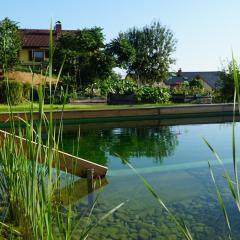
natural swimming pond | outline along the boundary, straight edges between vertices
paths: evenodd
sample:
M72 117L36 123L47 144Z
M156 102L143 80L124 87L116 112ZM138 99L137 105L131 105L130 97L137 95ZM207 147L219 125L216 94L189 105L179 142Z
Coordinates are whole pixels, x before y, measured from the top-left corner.
M92 219L99 219L105 213L122 202L126 202L120 209L101 223L90 234L88 239L182 239L175 225L163 209L158 204L139 179L115 154L119 155L130 162L147 180L161 197L169 208L179 217L183 217L195 239L227 239L227 227L217 199L215 188L212 181L208 167L208 160L212 162L216 180L223 193L225 202L233 228L234 239L240 239L239 221L240 219L226 186L226 181L223 176L223 171L202 139L204 136L218 153L226 164L226 168L232 172L231 155L232 157L231 133L232 127L231 123L162 126L157 124L135 122L122 124L107 124L81 125L79 130L79 126L65 126L63 141L63 150L76 154L78 132L80 132L79 148L78 155L89 160L108 166L108 174L104 182L105 186L91 194L96 197L99 193L98 202L92 214ZM77 211L82 212L89 198L80 194L76 190L75 204ZM236 130L240 134L240 125L238 124ZM237 136L237 147L240 142Z

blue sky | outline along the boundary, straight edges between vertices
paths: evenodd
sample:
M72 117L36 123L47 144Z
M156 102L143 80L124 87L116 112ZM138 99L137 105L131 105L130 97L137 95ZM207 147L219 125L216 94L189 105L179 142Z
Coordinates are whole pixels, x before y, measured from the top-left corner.
M133 26L141 27L152 22L154 20L158 20L164 25L168 26L174 33L177 40L177 50L174 55L177 61L171 69L176 70L181 67L183 71L196 71L217 70L221 69L222 63L227 59L231 58L232 49L237 60L240 56L240 1L238 0L57 0L7 0L9 1L2 0L1 4L0 19L7 17L18 22L20 27L25 28L49 28L50 19L52 16L53 22L60 20L64 29L77 29L85 27L99 26L103 28L106 40L107 41L117 36L118 32L124 31Z

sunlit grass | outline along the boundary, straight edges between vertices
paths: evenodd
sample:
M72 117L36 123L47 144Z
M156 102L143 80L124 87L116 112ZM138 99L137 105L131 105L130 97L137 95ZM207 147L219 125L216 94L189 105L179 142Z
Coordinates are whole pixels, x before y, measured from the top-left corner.
M117 105L97 104L65 104L64 109L65 110L72 110L91 109L106 109L125 108L132 108L151 107L171 106L173 106L190 105L188 104L177 104L170 103L166 104L146 104L126 105ZM28 111L31 109L35 110L33 111L38 111L39 107L39 103L34 102L32 103L28 102L30 103L24 103L17 105L11 107L13 112L22 111ZM62 105L52 104L52 106L49 104L44 104L44 107L43 105L44 110L62 110ZM4 104L0 104L0 112L8 112L9 108L8 105Z

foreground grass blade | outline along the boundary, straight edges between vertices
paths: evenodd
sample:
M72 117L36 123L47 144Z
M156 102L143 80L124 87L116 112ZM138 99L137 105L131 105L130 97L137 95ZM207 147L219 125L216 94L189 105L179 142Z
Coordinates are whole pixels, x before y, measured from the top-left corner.
M87 228L84 231L81 236L80 239L87 239L88 235L91 230L97 226L104 220L115 212L120 208L127 202L125 201L126 202L122 202L118 205L109 211L100 218L96 224L92 225L91 225Z
M213 182L215 186L218 199L218 201L220 205L222 211L226 222L229 230L231 233L231 228L228 215L224 204L223 199L221 195L220 191L216 183L215 179L211 166L210 162L208 162L208 164L210 172Z
M233 185L233 184L237 184L236 183L232 181L228 173L224 167L224 165L220 157L219 156L210 144L204 137L203 139L204 141L211 151L218 161L221 166L222 166L224 173L224 177L226 178L228 185L230 191L238 208L239 212L240 210L240 203L237 192L236 191Z
M240 114L240 105L239 90L239 86L238 71L236 61L232 53L233 76L234 82L234 105L233 114L232 133L232 147L233 161L234 173L236 185L237 197L239 201L240 197L239 183L238 172L238 164L236 156L236 145L235 138L236 140L235 134L236 116L235 118L236 112L236 103L238 103L238 110Z
M155 191L152 187L143 176L140 175L137 171L127 160L123 159L117 154L114 154L118 157L138 176L148 190L153 196L157 201L164 209L169 215L176 224L184 238L188 240L192 240L193 239L190 232L185 223L183 219L179 220L175 217L175 216L169 209L161 199L160 197Z

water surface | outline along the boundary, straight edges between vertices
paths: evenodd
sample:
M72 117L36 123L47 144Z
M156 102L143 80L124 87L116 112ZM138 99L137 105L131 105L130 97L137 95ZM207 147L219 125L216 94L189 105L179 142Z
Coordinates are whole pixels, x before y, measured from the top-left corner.
M169 208L178 216L184 218L195 239L225 239L228 233L226 225L216 197L215 189L208 168L208 160L212 163L216 180L223 193L226 206L230 216L235 240L240 238L240 231L238 226L239 218L235 207L226 188L222 170L211 152L203 141L202 137L206 138L223 160L227 169L232 172L231 158L232 154L231 137L231 123L162 126L157 124L141 124L136 121L136 128L133 124L116 123L111 125L81 125L79 130L79 125L65 126L63 141L63 149L86 159L105 165L109 168L104 187L92 194L96 196L100 191L100 196L92 216L93 220L99 219L105 213L122 202L126 202L124 206L102 223L90 233L90 239L182 239L177 230L175 225L166 213L147 190L139 179L124 163L116 154L128 161L143 175L161 197ZM74 200L76 208L81 212L83 204L90 199L86 196L76 193ZM238 123L236 131L240 134L240 127ZM237 136L237 144L239 147L239 141ZM79 134L81 139L77 140Z

